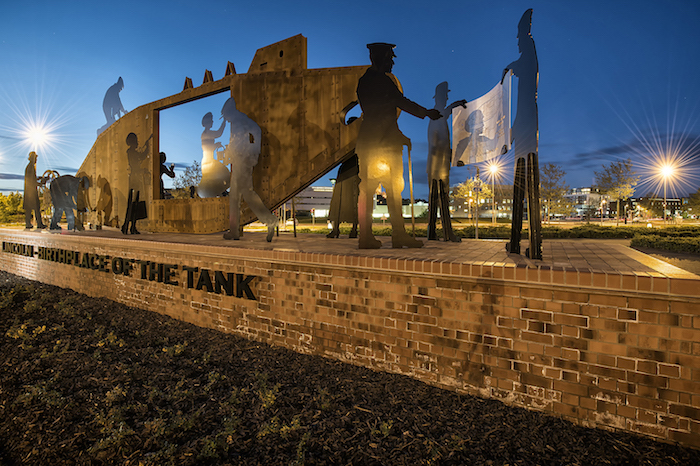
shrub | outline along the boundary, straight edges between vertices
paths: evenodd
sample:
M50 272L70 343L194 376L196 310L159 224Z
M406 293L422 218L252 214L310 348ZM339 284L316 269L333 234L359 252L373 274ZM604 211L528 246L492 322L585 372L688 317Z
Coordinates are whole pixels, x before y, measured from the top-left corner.
M664 236L653 234L648 234L644 235L637 235L631 239L631 247L659 249L675 252L686 253L700 254L700 237L680 237Z

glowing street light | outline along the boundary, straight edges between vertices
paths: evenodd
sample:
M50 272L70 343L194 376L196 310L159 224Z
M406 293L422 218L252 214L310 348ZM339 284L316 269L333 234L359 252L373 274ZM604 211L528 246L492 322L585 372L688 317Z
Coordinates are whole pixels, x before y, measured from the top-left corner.
M25 132L25 138L27 142L31 147L32 151L36 151L42 148L45 144L49 143L50 139L49 133L42 127L37 126L33 126L26 129Z

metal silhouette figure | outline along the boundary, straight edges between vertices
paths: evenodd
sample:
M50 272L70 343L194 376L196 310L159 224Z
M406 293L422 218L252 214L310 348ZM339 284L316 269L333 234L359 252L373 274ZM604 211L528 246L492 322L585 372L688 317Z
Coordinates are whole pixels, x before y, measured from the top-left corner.
M103 100L103 109L107 123L96 131L98 135L108 128L112 124L123 114L127 113L122 104L119 94L124 87L124 83L122 77L119 77L118 81L108 89Z
M82 225L75 220L75 211L80 211L86 195L86 191L90 185L88 176L78 177L70 175L62 175L52 181L50 185L50 191L54 212L50 227L51 230L61 230L59 223L65 212L68 230L83 230Z
M328 218L332 225L332 230L327 235L328 238L337 238L340 234L339 228L341 223L351 223L352 227L349 236L351 238L357 238L358 232L358 208L359 186L360 185L358 158L354 155L342 163L338 171L331 199Z
M139 148L138 136L134 133L129 133L126 138L126 142L128 147L127 152L129 183L129 191L124 224L122 226L122 233L140 234L136 228L136 221L147 217L145 205L145 201L140 201L140 194L145 191L150 178L150 173L148 159L150 141L152 134L148 139L142 148Z
M129 188L137 191L144 191L150 179L150 172L148 160L151 136L147 139L142 148L139 148L138 136L134 133L129 133L126 138L126 142L128 147L127 151Z
M92 183L87 175L82 171L77 174L77 178L82 180L84 177L86 181L79 186L78 193L76 211L76 215L75 230L84 231L84 223L86 220L86 214L93 210L90 203L89 192L87 189L82 187L83 186L89 187Z
M381 183L387 192L387 202L392 228L392 248L421 248L425 243L409 236L405 230L402 212L402 200L401 193L404 187L403 168L403 145L411 147L410 139L400 132L397 122L399 110L403 110L421 119L427 116L434 120L441 117L440 111L433 109L429 110L406 98L390 74L394 63L393 44L381 43L367 44L370 55L371 66L359 80L357 90L358 99L363 112L363 117L356 145L361 179L358 212L360 232L359 249L381 248L381 242L374 237L372 230L372 215L373 197L376 187Z
M24 181L23 207L25 211L25 226L27 230L33 227L31 218L33 211L37 226L37 229L45 229L46 227L42 221L41 212L41 205L38 192L39 183L43 181L42 177L37 177L36 172L36 167L37 155L33 150L28 156L29 163L26 165Z
M169 167L165 165L166 160L167 158L164 152L159 152L160 160L160 199L166 199L166 194L162 177L164 174L171 178L175 178L174 168L174 164L171 163Z
M215 150L223 148L222 144L215 140L222 136L226 123L225 119L218 130L212 130L213 122L213 116L211 112L207 112L202 119L202 125L204 129L201 136L201 140L203 155L201 165L202 173L202 177L197 188L197 194L204 198L221 196L229 187L230 179L230 175L229 171L224 164L215 157Z
M439 209L443 230L444 241L461 242L460 238L454 234L452 227L449 206L449 191L450 185L449 176L452 153L450 135L447 121L453 109L459 106L466 107L467 100L458 100L447 106L448 92L448 82L442 82L436 86L434 99L435 103L434 109L440 112L441 118L429 121L428 130L428 153L427 172L430 192L429 197L429 209L428 240L437 240L436 226L438 209Z
M141 234L136 228L136 221L147 218L146 204L145 201L140 200L140 192L133 189L129 190L127 205L127 211L125 215L125 221L121 228L122 234Z
M118 117L119 117L123 114L127 113L123 106L119 94L124 87L124 83L122 77L119 77L118 81L108 89L103 100L103 109L108 125L114 123Z
M277 216L270 212L254 189L253 184L253 169L258 162L261 149L262 131L258 124L236 108L236 101L231 97L224 104L222 108L222 115L226 121L230 123L230 139L224 153L224 164L231 164L230 177L230 208L229 231L224 234L224 239L240 240L240 209L241 199L245 201L251 210L261 222L267 226L267 241L271 243L278 220Z
M98 221L98 229L100 229L104 224L111 225L111 217L113 202L112 194L110 185L107 179L99 175L97 181L97 186L100 190L100 194L96 206Z
M521 54L517 60L509 64L503 71L501 83L510 69L518 79L517 113L512 128L512 139L516 164L513 201L513 216L511 238L505 249L512 253L520 253L520 244L525 194L527 190L530 246L526 252L527 256L533 259L542 259L542 245L539 200L538 131L537 89L539 76L537 54L531 32L532 9L528 9L523 15L518 25L518 47Z

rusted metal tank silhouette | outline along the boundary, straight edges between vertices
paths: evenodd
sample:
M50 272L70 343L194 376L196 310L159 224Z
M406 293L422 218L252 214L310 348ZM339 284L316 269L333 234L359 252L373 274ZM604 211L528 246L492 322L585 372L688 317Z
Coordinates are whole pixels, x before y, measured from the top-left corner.
M275 209L353 154L360 122L348 125L343 124L344 107L356 99L357 81L369 66L307 69L307 40L301 34L257 50L247 73L238 75L230 62L222 79L213 82L210 71L205 71L203 84L193 88L191 79L187 78L182 92L139 107L124 115L100 134L80 168L92 181L103 177L111 187L114 213L121 225L125 215L129 187L126 137L134 132L140 141L151 140L145 177L150 180L139 198L146 201L148 218L139 222L139 228L147 231L205 233L224 231L228 228L228 198L160 199L159 112L175 106L227 91L236 101L239 109L259 124L262 130L262 151L253 175L255 189L269 209ZM242 225L256 219L247 207L241 214ZM99 198L97 183L91 183L91 199Z

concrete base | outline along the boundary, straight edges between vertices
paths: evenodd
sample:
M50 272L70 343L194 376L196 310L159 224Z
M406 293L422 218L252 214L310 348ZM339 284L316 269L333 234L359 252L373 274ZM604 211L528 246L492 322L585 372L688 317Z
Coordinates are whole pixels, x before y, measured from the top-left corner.
M224 241L221 235L144 234L130 237L109 229L65 234L18 230L1 230L0 269L40 281L73 289L91 296L101 296L203 326L294 349L411 376L432 384L562 416L581 425L622 429L700 448L700 278L628 248L619 241L544 241L543 262L505 253L505 241L429 242L420 250L393 250L387 237L381 250L358 251L357 240L327 239L321 235L282 235L266 244L263 233L246 233L241 241Z

